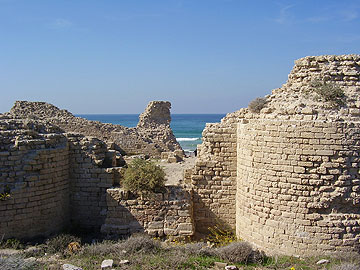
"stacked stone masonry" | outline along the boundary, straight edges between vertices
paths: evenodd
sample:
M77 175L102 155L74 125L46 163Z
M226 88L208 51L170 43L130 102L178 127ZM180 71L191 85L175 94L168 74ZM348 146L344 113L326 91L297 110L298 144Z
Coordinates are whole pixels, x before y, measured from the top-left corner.
M360 252L360 179L359 175L360 137L360 55L355 55L306 57L296 61L286 84L265 97L265 105L258 114L244 108L227 115L220 123L207 125L203 133L203 143L198 148L198 156L195 169L186 178L194 184L194 217L197 233L204 233L208 227L216 223L236 229L237 236L252 243L259 248L269 253L280 253L290 255L310 255L341 252ZM312 83L317 79L344 91L343 105L338 105L325 101L315 92ZM236 217L227 213L234 213L233 206L236 200ZM231 202L225 209L219 210L227 202ZM226 177L215 177L215 173ZM214 199L217 195L222 199ZM231 185L225 186L230 181Z
M114 186L119 186L122 168L117 167L117 150L109 150L112 146L97 138L85 136L79 133L67 133L55 125L51 121L28 118L14 117L10 114L0 115L0 217L0 232L1 238L31 238L39 236L47 236L60 231L70 226L77 230L85 230L100 231L101 226L109 228L115 224L128 223L130 229L116 232L120 234L127 234L134 230L132 224L137 223L135 229L162 236L168 235L173 237L188 236L194 233L192 214L191 191L183 191L182 187L169 188L162 194L157 194L157 200L141 198L123 199L119 208L114 207L114 199L107 194L114 194ZM123 206L134 215L132 221L122 212ZM103 233L113 233L105 229ZM148 112L147 119L152 116ZM162 230L158 227L163 223Z
M295 254L327 252L349 252L360 249L360 183L359 172L360 150L360 123L327 122L319 121L294 121L252 120L247 123L239 123L238 128L238 181L236 197L237 222L236 229L239 236L270 252L274 249L278 252Z
M234 201L236 190L236 125L224 125L220 124L207 124L203 134L203 144L199 147L198 151L200 159L197 161L191 177L191 182L193 186L194 219L197 232L201 234L207 234L208 228L220 224L232 229L235 225L235 206Z
M163 237L165 236L169 238L176 237L192 236L194 232L193 212L191 191L184 187L168 186L164 193L158 193L147 196L141 196L137 198L131 196L127 191L117 188L107 190L107 203L108 207L105 222L101 229L102 232L107 234L124 235L136 232L144 232L156 237Z
M46 134L39 136L36 130L29 131L23 128L24 124L20 121L3 121L0 125L0 138L1 142L0 153L0 165L1 169L0 176L1 181L0 186L1 191L7 190L11 191L10 198L0 202L0 231L1 237L9 238L10 237L24 238L32 235L46 235L58 231L68 224L69 212L69 188L68 175L69 171L68 152L68 143L65 136L61 134Z

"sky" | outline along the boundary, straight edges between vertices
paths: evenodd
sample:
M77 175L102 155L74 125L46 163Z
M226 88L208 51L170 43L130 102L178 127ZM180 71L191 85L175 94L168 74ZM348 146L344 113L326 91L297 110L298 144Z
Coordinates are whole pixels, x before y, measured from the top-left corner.
M272 89L281 87L286 81L296 59L310 55L339 54L360 54L360 0L296 0L292 1L252 0L54 0L0 0L0 112L8 112L16 100L45 101L76 114L101 113L106 114L141 113L150 100L169 100L172 104L172 113L223 113L232 112L244 107L255 98L270 94Z

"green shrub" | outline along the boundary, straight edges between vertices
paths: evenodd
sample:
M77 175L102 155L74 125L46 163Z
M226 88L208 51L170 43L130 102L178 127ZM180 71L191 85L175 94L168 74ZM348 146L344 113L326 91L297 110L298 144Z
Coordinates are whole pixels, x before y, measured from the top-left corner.
M72 235L66 234L61 234L47 240L46 243L46 251L51 254L59 253L64 254L67 252L68 245L73 242L81 242L80 238L76 237Z
M318 95L319 99L325 102L329 102L333 104L334 105L343 105L345 96L344 91L337 85L335 83L329 82L323 79L322 80L318 79L317 79L310 82L311 90L312 91Z
M266 98L260 97L257 98L253 100L249 103L248 108L251 112L255 113L259 113L261 110L261 109L265 107L266 102Z
M253 249L249 243L245 242L241 241L243 242L233 242L226 246L221 247L217 249L217 255L224 260L234 263L259 263L263 261L265 256L264 255L264 254L258 251L254 250Z
M158 166L153 162L146 160L136 158L130 163L128 167L125 171L123 181L123 186L128 190L135 193L142 192L153 192L161 190L165 184L165 174L162 168Z

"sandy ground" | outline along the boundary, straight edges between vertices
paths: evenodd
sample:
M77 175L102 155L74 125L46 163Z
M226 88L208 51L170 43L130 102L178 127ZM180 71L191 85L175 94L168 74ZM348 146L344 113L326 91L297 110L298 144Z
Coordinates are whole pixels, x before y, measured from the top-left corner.
M167 163L166 160L162 160L156 163L158 164L163 168L166 174L166 185L179 185L180 182L183 181L184 171L185 169L189 169L193 167L194 167L195 163L196 157L186 157L188 158L184 158L184 161L176 163Z

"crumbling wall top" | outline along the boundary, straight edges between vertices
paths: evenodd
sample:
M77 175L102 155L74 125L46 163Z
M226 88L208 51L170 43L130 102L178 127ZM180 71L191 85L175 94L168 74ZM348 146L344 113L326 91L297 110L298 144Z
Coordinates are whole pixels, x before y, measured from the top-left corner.
M170 113L171 103L167 101L151 101L148 105L144 112L139 116L139 121L137 127L140 128L145 128L153 126L163 125L170 126L171 118Z

